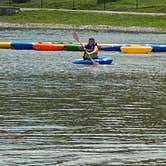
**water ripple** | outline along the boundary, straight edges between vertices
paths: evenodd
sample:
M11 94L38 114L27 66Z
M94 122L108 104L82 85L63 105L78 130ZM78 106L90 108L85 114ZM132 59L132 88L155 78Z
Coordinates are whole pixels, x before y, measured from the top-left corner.
M75 65L70 62L74 59L83 55L79 52L44 52L13 50L4 50L0 51L0 159L0 165L57 165L59 166L103 165L165 165L166 161L166 133L165 129L166 123L166 95L166 75L165 60L166 56L162 53L149 55L123 55L120 53L107 53L107 55L112 55L114 59L113 65L99 65L93 66ZM31 34L33 32L37 35L26 35L23 30L17 30L15 35L10 29L8 33L13 35L4 35L4 39L21 39L23 36L31 41L46 39L47 35L54 41L52 34L59 34L59 31L52 30L45 32L41 30L37 33L35 29L25 33ZM148 37L141 37L147 35L122 34L125 42L134 41L140 41L144 42L148 41ZM98 33L96 32L92 34L99 40L109 40L109 33ZM66 41L71 38L71 32L67 31L61 31L62 37L67 36ZM165 42L162 34L157 36L150 34L154 39L159 38L161 42ZM118 40L119 33L112 33L111 38ZM80 32L82 36L89 36L88 32ZM4 33L0 31L2 37ZM61 40L57 38L54 40Z

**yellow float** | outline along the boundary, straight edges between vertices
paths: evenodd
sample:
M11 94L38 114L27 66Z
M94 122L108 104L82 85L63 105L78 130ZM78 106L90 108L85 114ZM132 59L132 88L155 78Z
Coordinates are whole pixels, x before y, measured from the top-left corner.
M123 46L120 48L121 52L130 54L134 53L132 54L147 54L151 52L152 51L152 47L150 46L145 46L134 44L127 46Z
M11 48L11 42L0 42L0 48L8 49Z

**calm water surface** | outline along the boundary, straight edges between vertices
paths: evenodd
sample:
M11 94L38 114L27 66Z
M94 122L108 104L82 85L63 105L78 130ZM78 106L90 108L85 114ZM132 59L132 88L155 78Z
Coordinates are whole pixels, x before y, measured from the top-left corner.
M65 51L55 52L46 52L19 50L12 50L0 49L0 165L8 166L15 165L55 165L60 166L109 165L166 165L166 57L166 53L154 53L147 55L126 55L116 52L101 52L102 55L109 55L113 57L114 61L112 65L97 65L93 66L77 65L72 64L73 59L81 57L82 52L69 52ZM48 41L73 42L71 31L46 30L31 30L27 31L19 30L0 30L1 40L6 41ZM138 34L89 32L84 31L79 32L81 39L85 42L89 36L94 36L98 42L107 43L166 43L166 35L162 34Z

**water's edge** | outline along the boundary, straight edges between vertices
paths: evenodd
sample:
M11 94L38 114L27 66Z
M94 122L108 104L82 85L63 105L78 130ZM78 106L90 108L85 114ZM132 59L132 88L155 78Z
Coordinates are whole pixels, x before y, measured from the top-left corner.
M15 28L20 29L48 29L71 30L87 30L94 31L111 32L120 32L141 33L161 33L166 34L166 31L162 30L158 28L150 27L140 27L136 26L126 27L118 26L100 25L76 25L58 24L54 24L36 23L4 23L0 22L0 29L5 29L3 28L11 29Z

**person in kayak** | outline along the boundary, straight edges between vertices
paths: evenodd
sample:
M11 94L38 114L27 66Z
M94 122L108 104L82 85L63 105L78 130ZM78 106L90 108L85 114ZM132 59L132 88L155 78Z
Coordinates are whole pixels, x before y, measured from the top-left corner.
M83 59L85 59L94 58L92 59L98 58L98 50L97 43L96 43L94 38L89 38L89 39L88 43L84 46L84 50L85 50L83 55Z

